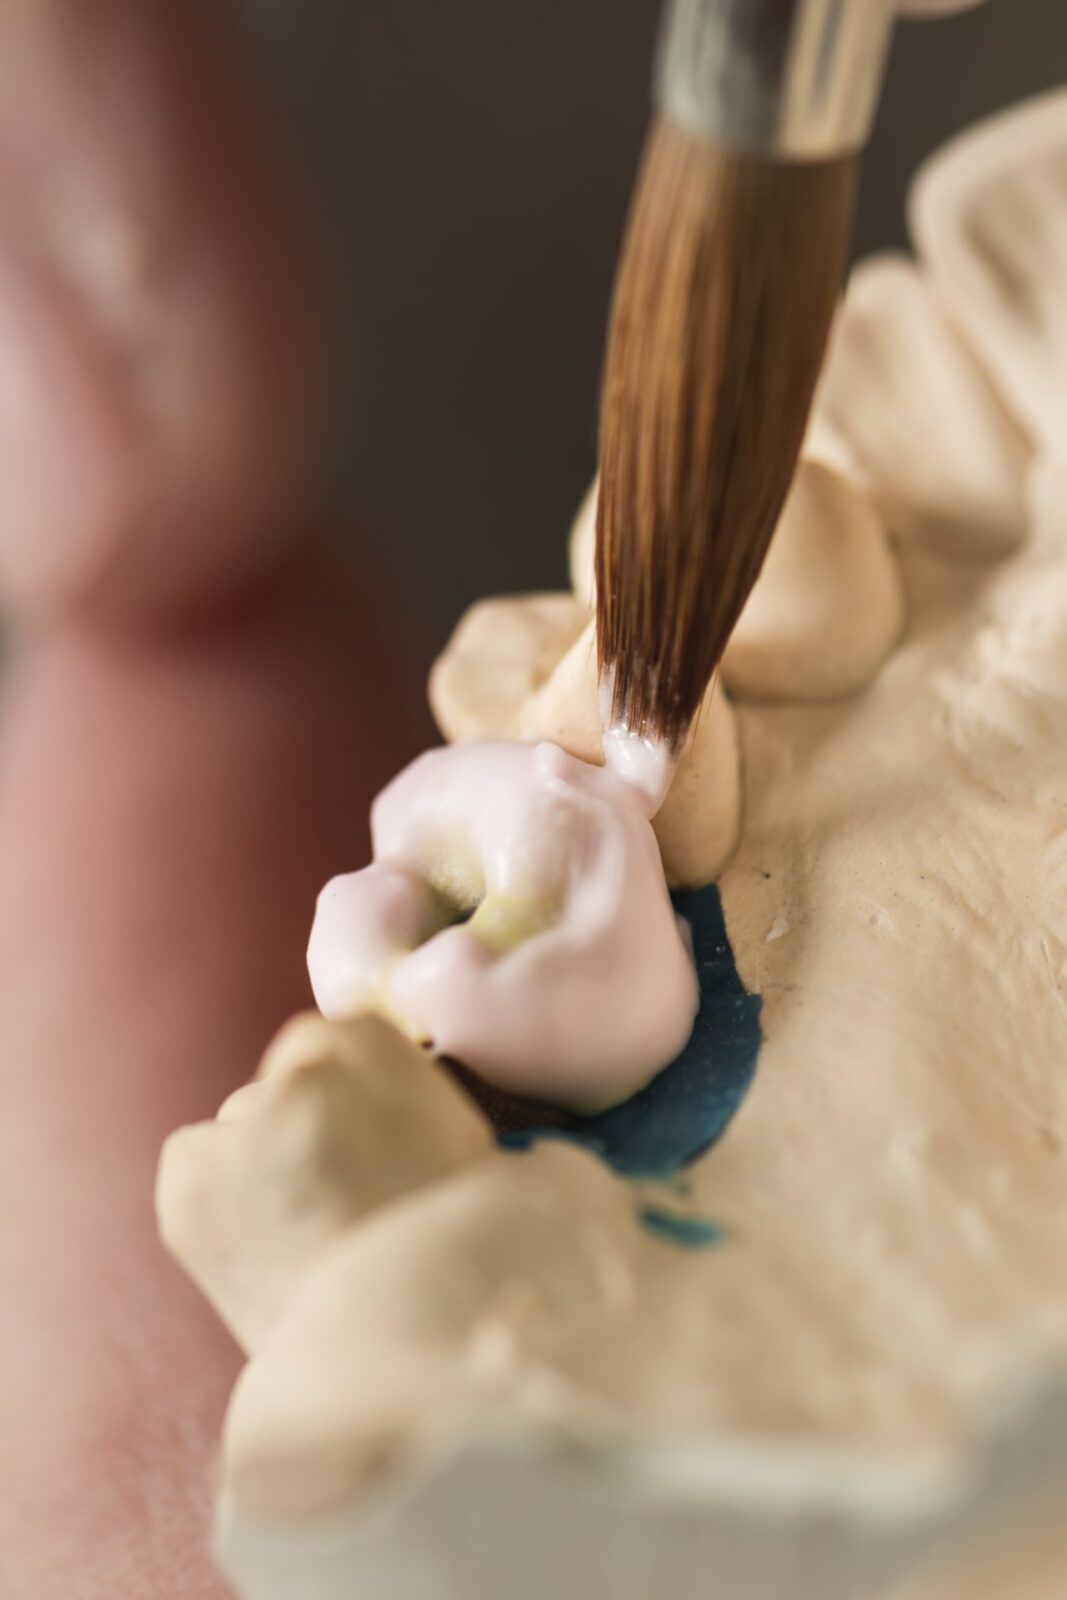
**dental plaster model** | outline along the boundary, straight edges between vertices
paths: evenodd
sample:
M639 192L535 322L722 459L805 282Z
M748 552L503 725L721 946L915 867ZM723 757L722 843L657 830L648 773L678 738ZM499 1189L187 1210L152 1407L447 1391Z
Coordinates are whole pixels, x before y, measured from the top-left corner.
M524 1154L491 1150L488 1131L442 1068L386 1023L362 1018L300 1026L216 1123L173 1136L159 1180L163 1235L250 1351L223 1439L220 1555L247 1600L349 1596L358 1582L411 1600L589 1594L609 1572L612 1600L706 1596L708 1572L769 1600L860 1600L945 1540L1005 1529L1012 1512L1067 1489L1067 1404L1053 1389L983 1450L964 1456L976 1408L1019 1363L1067 1363L1067 299L1067 92L1011 113L949 147L919 180L914 207L921 263L873 262L850 285L796 488L721 673L735 703L715 687L655 824L668 877L692 885L718 875L727 931L743 985L762 997L762 1040L754 1086L721 1140L691 1163L671 1201L722 1229L714 1248L685 1251L642 1225L652 1184L629 1185L584 1151L540 1143ZM483 602L463 622L432 677L432 704L448 736L552 738L577 757L601 759L590 631L589 502L571 545L576 594ZM450 845L433 872L468 870ZM554 1439L580 1440L586 1475ZM988 1600L1022 1600L1012 1576Z

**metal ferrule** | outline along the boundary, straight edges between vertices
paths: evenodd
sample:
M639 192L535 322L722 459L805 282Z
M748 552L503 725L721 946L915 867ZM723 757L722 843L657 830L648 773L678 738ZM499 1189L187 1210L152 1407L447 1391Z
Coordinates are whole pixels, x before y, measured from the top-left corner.
M709 142L779 159L813 161L844 155L861 147L869 135L884 72L894 10L893 0L669 0L658 47L653 97L658 112Z

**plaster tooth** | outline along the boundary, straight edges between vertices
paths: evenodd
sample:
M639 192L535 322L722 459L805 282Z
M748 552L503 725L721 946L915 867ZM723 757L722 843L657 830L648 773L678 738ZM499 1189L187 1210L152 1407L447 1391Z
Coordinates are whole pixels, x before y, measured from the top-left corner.
M255 1081L229 1098L216 1120L178 1130L165 1144L157 1186L157 1208L163 1242L204 1293L244 1349L256 1350L322 1249L371 1212L484 1156L493 1144L490 1128L448 1076L384 1020L368 1014L343 1023L308 1015L293 1019L269 1048Z
M950 557L989 559L1004 556L1020 544L1027 522L1025 479L1029 448L991 387L988 379L946 318L923 276L904 258L882 256L855 270L838 317L817 397L807 452L843 461L896 537Z
M437 725L450 742L469 737L511 737L524 703L542 685L586 625L588 611L571 595L563 592L491 598L474 604L463 616L430 673L429 700Z
M625 1187L593 1157L566 1145L543 1145L526 1154L496 1153L477 1166L378 1214L323 1252L293 1303L237 1382L227 1419L223 1455L225 1494L254 1512L301 1516L346 1504L365 1482L428 1435L472 1421L576 1339L591 1340L634 1310L630 1261L637 1233Z
M903 622L903 595L896 563L888 548L881 521L860 492L820 463L802 460L759 579L723 655L722 674L730 691L741 697L807 701L839 698L863 687L872 678L897 642Z
M913 186L909 216L919 255L946 311L981 360L1015 418L1042 452L1063 461L1067 456L1067 299L1062 291L1067 272L1067 91L1059 90L992 119L953 141L925 165Z

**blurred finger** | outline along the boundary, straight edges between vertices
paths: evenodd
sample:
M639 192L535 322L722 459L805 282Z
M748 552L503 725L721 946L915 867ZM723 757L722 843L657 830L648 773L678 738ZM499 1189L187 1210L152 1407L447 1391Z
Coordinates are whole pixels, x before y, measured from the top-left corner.
M164 1256L155 1236L151 1191L161 1142L177 1124L207 1116L252 1069L272 1030L293 1010L311 1003L303 957L316 891L329 874L365 860L369 797L417 745L421 732L404 713L415 697L378 615L310 539L291 568L224 616L153 636L80 623L49 631L19 658L7 689L4 761L0 769L0 1106L0 1592L5 1600L211 1600L222 1594L207 1560L210 1459L238 1358L204 1305Z
M200 0L6 0L0 7L0 333L6 358L0 384L0 583L9 600L35 611L77 601L134 617L198 605L270 563L292 529L322 420L317 398L320 355L310 277L281 169L271 152L264 111L243 81L235 47L215 12Z

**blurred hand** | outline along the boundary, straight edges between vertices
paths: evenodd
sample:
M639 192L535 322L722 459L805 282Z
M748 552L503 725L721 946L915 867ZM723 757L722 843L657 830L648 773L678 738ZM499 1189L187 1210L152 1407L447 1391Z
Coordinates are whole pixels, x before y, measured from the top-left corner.
M0 1591L6 1600L193 1600L223 1593L207 1558L210 1453L238 1356L155 1243L151 1194L159 1143L175 1124L207 1115L251 1069L273 1026L308 999L302 956L316 888L333 871L362 861L367 800L419 739L397 726L402 690L370 601L337 570L309 513L314 447L323 430L324 366L311 272L257 108L211 6L188 0L14 0L0 8L0 584L11 632L0 766L0 1308Z

